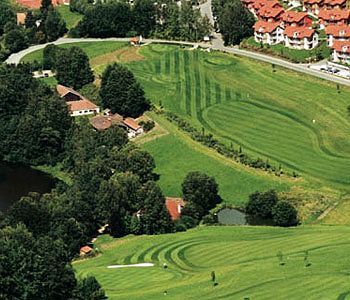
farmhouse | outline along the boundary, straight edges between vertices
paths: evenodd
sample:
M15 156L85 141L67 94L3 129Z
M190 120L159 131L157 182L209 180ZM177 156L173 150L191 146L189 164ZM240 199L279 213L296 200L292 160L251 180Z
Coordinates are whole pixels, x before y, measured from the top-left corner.
M335 40L336 41L349 41L350 39L350 26L346 25L330 25L325 28L325 32L327 36L327 42L328 46L332 47Z
M81 100L71 101L66 102L68 106L69 112L71 116L81 116L86 115L97 114L100 112L100 108L96 105L90 101L86 99Z
M57 85L56 88L57 91L60 96L66 100L64 101L70 101L83 100L84 98L81 94L71 88L61 85Z
M284 13L284 9L282 7L278 7L272 8L268 6L264 6L258 11L258 15L261 20L271 22L275 22L281 19L281 18Z
M89 120L91 124L96 130L101 131L107 129L113 125L111 124L115 124L119 126L122 125L123 125L123 118L122 116L118 114L113 114L115 115L103 115L95 116Z
M288 11L284 13L282 17L282 26L304 26L311 27L312 25L312 19L308 16L309 15L305 12Z
M303 2L304 10L315 15L318 15L323 6L323 1L325 0L304 0Z
M333 45L332 46L333 51L332 56L334 62L340 62L349 64L350 62L350 41L334 41Z
M329 25L341 25L348 24L350 20L350 11L348 10L343 10L337 9L331 10L323 9L318 13L320 28L322 29Z
M181 198L173 198L167 197L166 200L166 206L170 216L173 221L179 219L181 215L182 208L183 208L185 204L183 199Z
M285 46L288 47L301 50L302 49L309 50L317 46L318 44L318 35L314 29L305 27L287 26L289 27L286 27L284 32L285 40Z
M127 127L128 135L129 138L133 138L140 134L142 134L144 131L142 127L132 118L126 118L123 120L123 124Z
M283 34L283 30L279 23L277 22L273 22L259 21L255 23L254 28L254 34L255 40L256 42L271 45L279 43L283 41L284 39Z

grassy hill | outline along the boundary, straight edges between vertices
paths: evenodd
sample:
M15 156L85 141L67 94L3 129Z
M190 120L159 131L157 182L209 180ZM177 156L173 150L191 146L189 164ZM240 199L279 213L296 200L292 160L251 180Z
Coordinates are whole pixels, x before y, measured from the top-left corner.
M350 246L348 239L350 227L309 226L289 229L266 227L202 227L183 233L158 236L132 236L114 240L108 236L101 236L96 242L102 253L96 258L75 262L74 266L79 276L91 274L97 277L110 299L200 299L253 299L257 300L286 299L325 299L350 299L349 274L350 263L348 257ZM156 266L147 268L107 269L107 266L117 264L131 264L152 261ZM216 272L218 284L215 288L210 281L211 270ZM284 265L279 265L278 252L282 252ZM305 251L308 251L308 261L311 266L305 267ZM168 265L168 269L161 268L164 262ZM167 297L162 293L167 290Z

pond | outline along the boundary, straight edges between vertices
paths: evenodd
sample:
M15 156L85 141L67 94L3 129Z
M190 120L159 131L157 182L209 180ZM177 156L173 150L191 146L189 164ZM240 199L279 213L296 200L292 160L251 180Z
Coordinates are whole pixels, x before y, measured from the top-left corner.
M44 193L49 192L53 188L55 184L55 180L51 177L44 173L37 171L25 166L0 162L0 211L4 211L8 208L15 202L19 200L22 196L26 196L29 192L33 192Z
M220 210L217 215L218 217L218 222L223 225L263 225L272 226L274 225L273 220L267 219L262 219L257 217L253 218L240 211L236 209L229 208L225 208L225 209Z

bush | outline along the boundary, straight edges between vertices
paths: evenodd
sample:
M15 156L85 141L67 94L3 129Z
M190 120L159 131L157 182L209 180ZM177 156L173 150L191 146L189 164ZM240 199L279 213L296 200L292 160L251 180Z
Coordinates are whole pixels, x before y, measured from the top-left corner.
M151 130L155 127L155 122L152 120L148 120L150 121L141 121L140 124L143 128L144 130L145 131L147 132Z
M248 202L246 206L246 213L251 216L255 216L260 217L264 219L268 219L272 217L272 211L274 207L277 203L278 202L278 198L277 194L274 190L270 190L268 191L263 193L259 192L256 192L250 195L249 198Z
M288 202L284 201L280 201L273 207L272 211L272 215L275 225L285 227L294 226L298 224L297 212L293 205Z

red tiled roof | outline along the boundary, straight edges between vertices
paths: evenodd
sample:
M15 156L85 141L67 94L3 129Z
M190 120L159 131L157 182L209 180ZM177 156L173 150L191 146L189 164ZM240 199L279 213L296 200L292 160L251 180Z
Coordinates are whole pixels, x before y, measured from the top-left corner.
M275 31L280 25L280 23L279 22L275 22L257 21L254 26L254 30L255 32L266 33L271 33Z
M96 116L90 119L90 122L93 127L97 130L103 130L107 129L113 124L119 124L123 121L123 117L118 114L114 114L116 115L108 116Z
M321 9L318 15L319 19L325 20L328 21L335 21L348 20L350 17L350 12L349 10L333 9L332 10L323 9Z
M86 254L90 253L93 249L91 247L87 246L84 246L80 248L80 252L82 252Z
M17 18L17 23L18 25L22 25L25 24L26 14L27 13L18 13L16 14Z
M17 3L22 6L32 9L39 9L41 5L41 0L16 0ZM65 3L69 4L69 1L59 0L52 0L52 4L55 6L62 4L66 4Z
M73 111L90 110L96 109L99 107L90 101L86 99L82 100L72 101L68 101L66 102L68 106L70 111L73 112Z
M350 41L334 41L332 48L336 51L338 52L342 52L349 53L350 55Z
M276 18L284 13L284 9L281 7L275 7L265 6L261 8L258 13L260 17L271 18Z
M350 26L346 25L328 25L325 29L325 33L328 35L332 35L335 37L350 37Z
M289 23L293 23L295 22L297 23L301 21L306 17L308 17L308 14L305 12L288 11L284 13L282 17L282 20Z
M137 130L142 127L132 118L125 118L125 120L123 122L126 126L136 131Z
M320 4L324 1L322 0L304 0L303 3L306 4L310 4L311 5L316 4Z
M324 0L324 4L332 6L341 5L346 3L348 1L346 0Z
M64 86L59 84L59 85L56 86L56 89L59 95L62 97L66 96L69 93L71 93L77 96L81 99L84 99L84 97L79 93L71 88Z
M292 38L296 37L300 39L305 37L308 38L312 36L314 34L315 30L311 28L306 27L288 26L285 29L284 33L287 37Z
M277 7L281 7L280 3L276 0L257 0L253 2L252 7L257 10L261 9L262 7L267 6L271 8Z
M171 198L167 197L166 200L166 206L170 216L172 220L176 220L180 218L181 214L181 208L184 207L185 203L184 203L183 199L179 198Z

